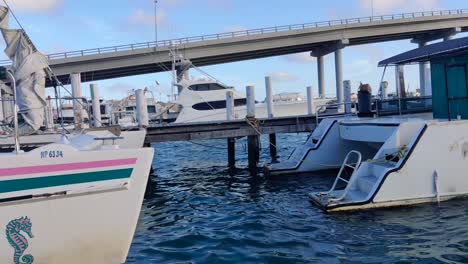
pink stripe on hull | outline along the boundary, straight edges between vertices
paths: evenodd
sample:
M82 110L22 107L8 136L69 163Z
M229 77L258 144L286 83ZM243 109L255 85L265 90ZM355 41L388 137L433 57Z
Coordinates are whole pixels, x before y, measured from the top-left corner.
M31 166L27 167L7 168L0 169L0 177L20 175L29 174L33 174L74 170L100 168L116 166L131 165L136 164L137 158L129 158L127 159L107 160L99 161L85 162L73 163L59 164L49 165Z

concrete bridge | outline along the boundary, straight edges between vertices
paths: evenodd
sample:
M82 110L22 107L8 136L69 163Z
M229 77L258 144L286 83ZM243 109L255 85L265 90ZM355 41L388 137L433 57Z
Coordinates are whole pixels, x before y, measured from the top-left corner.
M330 53L335 53L337 95L338 101L342 101L343 96L342 77L342 49L348 46L407 39L411 39L415 44L422 46L429 41L440 39L449 39L459 32L468 31L468 9L454 10L409 13L338 20L265 28L160 41L84 50L52 54L48 55L52 69L63 83L70 84L70 73L80 73L83 82L166 71L171 68L172 59L169 55L169 50L174 47L196 66L202 66L260 58L304 52L311 52L311 56L317 57L319 88L319 92L322 97L325 93L324 72L324 56ZM425 87L424 65L421 65L421 88Z

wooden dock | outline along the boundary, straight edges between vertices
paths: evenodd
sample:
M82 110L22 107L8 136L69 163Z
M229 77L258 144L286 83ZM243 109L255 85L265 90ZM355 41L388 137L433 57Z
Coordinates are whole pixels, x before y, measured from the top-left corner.
M235 138L265 134L263 135L286 133L293 133L310 132L314 130L317 122L315 115L307 115L303 116L287 117L282 118L246 120L224 121L217 122L174 124L157 127L151 127L147 129L146 143L150 143L174 141L184 141L231 138ZM337 115L327 115L328 118ZM326 116L320 116L321 119Z
M259 161L260 153L260 135L269 135L269 147L272 162L277 160L277 149L276 134L287 133L296 133L307 132L309 133L315 129L317 125L317 117L314 115L299 116L267 119L256 119L254 118L241 120L199 123L172 124L167 126L151 127L147 128L147 132L145 144L147 145L158 142L181 141L203 140L214 139L227 139L227 145L228 165L232 172L235 170L235 142L237 138L247 137L247 143L249 170L251 175L256 175L258 170L257 165ZM329 114L331 115L321 115L319 119L343 115Z

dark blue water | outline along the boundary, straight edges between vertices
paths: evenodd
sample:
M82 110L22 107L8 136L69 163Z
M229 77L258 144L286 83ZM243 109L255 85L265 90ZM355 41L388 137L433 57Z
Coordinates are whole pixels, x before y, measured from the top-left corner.
M237 171L236 176L230 176L226 167L227 159L225 140L201 141L200 143L220 148L210 148L185 142L156 144L155 170L152 197L145 200L137 230L127 263L468 263L468 200L449 201L440 205L431 204L404 208L335 214L326 214L312 206L307 199L307 192L329 189L336 173L288 177L266 178L262 176L255 178L250 177L245 169ZM278 137L279 153L283 158L299 143L305 140L306 135L284 135ZM246 168L245 141L239 141L237 145L238 167ZM262 161L268 160L267 142L263 140Z

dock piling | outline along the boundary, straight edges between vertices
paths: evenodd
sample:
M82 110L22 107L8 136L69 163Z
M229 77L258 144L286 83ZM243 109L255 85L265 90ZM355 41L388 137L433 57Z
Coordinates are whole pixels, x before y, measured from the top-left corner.
M269 144L271 160L272 163L276 163L278 158L277 153L277 147L276 134L269 134Z
M344 96L345 110L345 114L350 114L352 109L351 100L351 81L347 80L345 80L343 84L344 88Z
M235 170L235 142L236 142L235 138L229 138L227 139L228 149L228 166L230 170L231 171Z
M149 125L149 120L147 106L147 102L144 94L144 90L140 89L139 89L135 91L136 97L136 102L137 118L139 127L148 127Z
M274 117L273 95L272 92L272 81L271 76L266 76L265 78L266 96L266 100L268 118L270 118L270 119Z
M233 91L227 91L226 94L226 120L229 121L233 120L234 118L234 95Z
M248 145L248 155L249 171L252 176L257 176L257 164L259 160L259 134L253 135L247 137ZM247 115L246 117L248 123L251 120L255 120L255 95L254 91L255 87L253 86L247 86L246 89L247 111Z
M308 115L315 115L314 102L313 88L312 86L308 86L307 89L307 103Z
M73 73L70 75L72 91L73 103L74 121L76 130L77 129L82 129L83 125L83 106L82 101L81 80L81 74L79 73Z
M231 173L232 174L235 169L235 145L236 139L231 137L227 138L228 152L228 166ZM232 121L234 118L234 95L233 91L227 91L226 94L226 117L227 121Z
M90 92L92 100L93 120L94 127L101 127L102 122L101 119L100 103L99 94L99 90L97 84L90 84Z

